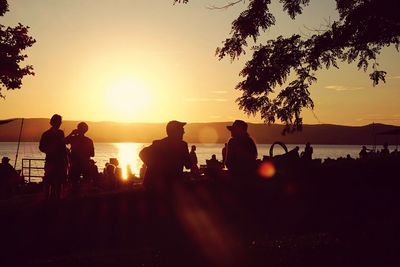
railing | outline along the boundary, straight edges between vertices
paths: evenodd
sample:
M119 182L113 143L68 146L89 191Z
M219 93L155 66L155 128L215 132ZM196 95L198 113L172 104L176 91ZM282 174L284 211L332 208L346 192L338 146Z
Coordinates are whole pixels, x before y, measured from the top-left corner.
M31 183L33 179L36 180L40 179L41 181L43 180L44 172L44 167L45 159L39 159L23 158L22 161L21 174L24 178L25 182Z

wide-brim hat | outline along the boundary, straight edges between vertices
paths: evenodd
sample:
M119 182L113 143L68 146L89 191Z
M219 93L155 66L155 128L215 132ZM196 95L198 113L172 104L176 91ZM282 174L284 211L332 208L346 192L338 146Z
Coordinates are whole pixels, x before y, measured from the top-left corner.
M232 125L228 126L227 127L228 130L231 131L236 129L244 131L247 131L248 126L247 123L242 120L235 120Z
M9 158L5 156L5 157L2 158L2 162L9 162L10 160L10 158Z

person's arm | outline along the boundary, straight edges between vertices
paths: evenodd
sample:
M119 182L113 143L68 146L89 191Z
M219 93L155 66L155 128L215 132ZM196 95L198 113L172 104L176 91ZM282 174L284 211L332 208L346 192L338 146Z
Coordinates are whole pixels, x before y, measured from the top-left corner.
M147 166L151 165L151 164L154 160L155 155L154 150L154 142L152 145L145 147L139 152L139 156L143 163Z
M251 140L252 142L252 151L253 155L252 155L254 160L256 160L258 156L257 148L256 145L253 140Z
M234 146L232 140L229 140L228 145L227 143L226 154L226 160L225 164L228 168L228 169L232 167L234 159Z
M47 151L47 142L46 138L47 139L45 134L46 133L42 134L39 144L39 150L44 153L48 152Z
M78 131L79 130L75 129L66 137L65 136L65 140L64 138L66 144L70 144L74 136L75 137L77 135Z
M184 153L184 159L183 157L184 162L184 166L186 169L190 169L192 165L191 162L191 160L189 152L188 146L186 142L185 141L183 147Z
M89 141L91 141L90 144L91 148L90 146L90 157L94 157L95 155L95 153L94 144L92 140Z

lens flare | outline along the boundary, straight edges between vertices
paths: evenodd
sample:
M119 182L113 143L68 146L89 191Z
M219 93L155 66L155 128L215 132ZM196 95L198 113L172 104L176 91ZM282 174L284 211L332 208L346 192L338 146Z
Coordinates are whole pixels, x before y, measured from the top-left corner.
M213 128L211 127L203 127L199 132L198 136L200 143L217 143L217 142L219 138L218 132Z
M264 163L260 164L258 171L260 176L266 179L270 179L276 174L276 170L275 165L271 162L262 162Z

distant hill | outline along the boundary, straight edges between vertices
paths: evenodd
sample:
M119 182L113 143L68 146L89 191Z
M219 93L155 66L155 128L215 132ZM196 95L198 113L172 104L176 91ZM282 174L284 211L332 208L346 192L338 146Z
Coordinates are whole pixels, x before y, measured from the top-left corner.
M379 133L393 129L398 128L397 126L378 124L362 126L346 126L322 124L318 125L304 125L303 131L291 134L281 135L283 126L276 124L271 125L261 124L249 124L249 133L257 143L272 143L276 141L280 141L290 144L303 144L309 141L314 144L352 144L356 145L369 144L373 144L375 139L377 145L386 142L390 144L397 144L400 140L400 136L395 136L379 135ZM151 142L152 140L161 138L165 136L165 124L155 123L127 123L105 122L87 122L89 126L89 132L86 134L96 142ZM215 122L211 123L189 123L185 128L185 140L190 143L225 143L231 135L225 126L230 125L232 122ZM22 134L21 141L39 141L41 135L45 130L49 128L49 119L25 119ZM21 124L21 120L17 120L0 126L0 142L17 141ZM66 135L76 128L78 121L64 121L61 128L63 129Z

